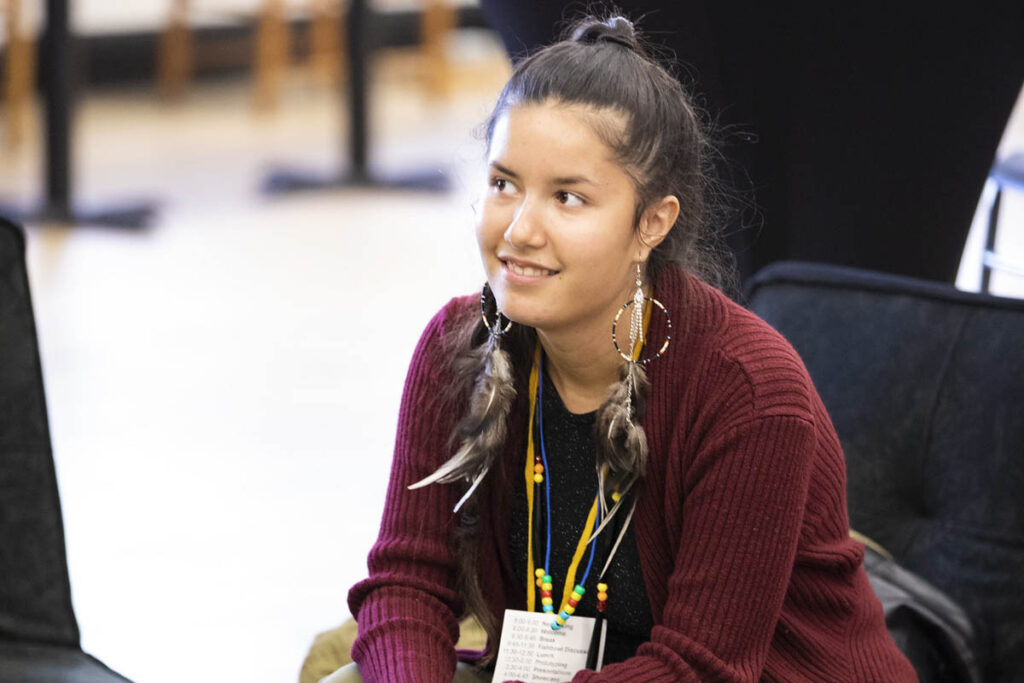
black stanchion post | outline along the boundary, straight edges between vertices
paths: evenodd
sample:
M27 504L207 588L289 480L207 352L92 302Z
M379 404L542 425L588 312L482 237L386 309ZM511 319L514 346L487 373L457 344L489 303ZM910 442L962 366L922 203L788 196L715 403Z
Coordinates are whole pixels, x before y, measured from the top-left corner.
M74 79L72 75L72 49L67 0L46 0L47 18L44 45L44 62L47 67L44 81L46 166L45 171L45 204L42 213L53 220L66 221L71 218L71 174L70 141L74 102Z
M151 220L155 210L152 202L137 202L124 206L97 208L85 211L74 205L73 164L72 158L74 119L78 80L76 69L76 42L70 26L68 0L46 0L46 23L41 49L44 68L43 95L45 120L43 145L45 150L44 195L41 205L28 209L0 203L0 214L23 223L50 222L134 229L146 227Z
M373 9L366 0L350 0L347 11L348 84L347 88L348 150L342 150L342 159L347 159L348 167L338 172L322 174L292 169L272 170L263 182L263 191L274 194L348 187L372 187L378 189L397 189L442 192L451 188L447 174L440 167L393 173L370 172L369 163L369 73L372 54L385 42L381 34L386 33L389 21L393 23L394 17Z
M368 134L368 124L367 71L369 67L367 38L369 17L366 0L352 0L349 5L349 19L346 23L347 29L348 62L350 66L348 95L350 115L349 130L349 180L355 184L368 183L370 179L367 164Z

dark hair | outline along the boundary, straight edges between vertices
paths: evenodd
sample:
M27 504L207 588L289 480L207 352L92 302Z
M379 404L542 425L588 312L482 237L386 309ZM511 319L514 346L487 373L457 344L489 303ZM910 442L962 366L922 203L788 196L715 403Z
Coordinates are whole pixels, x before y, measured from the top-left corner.
M730 291L735 288L732 261L719 236L717 216L720 192L710 168L713 150L694 104L677 78L650 55L630 20L618 15L607 19L586 18L571 29L568 37L520 61L506 84L485 126L488 148L497 120L514 106L550 102L582 106L595 112L589 120L594 130L615 154L617 160L632 179L637 195L635 224L648 204L671 194L678 198L681 210L672 230L651 253L645 270L653 283L666 268L680 267L714 286ZM625 118L624 128L602 114L611 111Z
M732 289L732 271L716 233L712 217L717 195L709 165L711 148L696 110L678 79L649 55L631 22L619 15L603 20L590 17L578 23L565 39L538 51L517 64L485 125L488 149L497 120L511 108L527 104L554 103L584 107L591 126L632 179L637 197L634 226L651 203L671 194L679 199L680 213L670 233L652 250L647 263L647 277L656 284L659 275L669 268L682 268L720 289ZM488 660L495 652L497 624L481 591L476 571L479 547L478 496L470 498L456 534L459 551L458 586L469 612L476 615L488 636ZM489 336L478 315L473 315L453 331L453 393L471 404L490 371L486 355L480 352ZM516 375L516 386L520 386L536 339L533 329L519 325L501 339L502 353L508 353ZM474 438L507 415L477 414L470 409L456 427L452 443ZM460 465L460 475L476 469L483 460L493 459L493 448L474 451ZM646 441L641 456L631 459L628 475L642 477L646 454ZM638 388L636 413L628 420L639 432L644 390ZM598 463L609 463L608 454L616 449L598 438ZM614 407L614 389L598 413L599 426L607 408ZM638 366L629 365L645 386L646 380ZM492 297L488 315L497 315Z

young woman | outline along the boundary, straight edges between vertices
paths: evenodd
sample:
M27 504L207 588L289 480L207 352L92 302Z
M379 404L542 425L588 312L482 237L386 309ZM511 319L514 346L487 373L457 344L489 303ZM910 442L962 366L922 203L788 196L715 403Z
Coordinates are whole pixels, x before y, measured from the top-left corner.
M456 673L458 618L473 613L489 634L486 662L498 654L505 611L541 613L548 632L596 618L587 667L564 675L576 683L588 681L912 681L916 676L891 639L862 567L863 547L849 538L843 458L835 432L798 356L778 334L711 285L723 281L707 228L706 145L691 104L676 79L646 55L627 19L586 20L567 39L521 61L502 93L487 126L488 183L476 231L487 282L481 296L454 298L429 324L412 359L401 408L393 468L379 538L369 557L370 576L352 589L348 601L360 627L352 654L365 681L450 681Z

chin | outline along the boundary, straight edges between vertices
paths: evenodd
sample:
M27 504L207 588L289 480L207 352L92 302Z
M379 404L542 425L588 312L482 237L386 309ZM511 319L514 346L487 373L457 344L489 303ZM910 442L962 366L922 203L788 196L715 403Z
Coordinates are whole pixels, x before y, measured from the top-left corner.
M544 307L537 302L525 300L527 298L520 295L510 295L505 291L496 291L496 297L499 303L499 308L502 314L517 324L532 327L542 327L547 317L545 314Z

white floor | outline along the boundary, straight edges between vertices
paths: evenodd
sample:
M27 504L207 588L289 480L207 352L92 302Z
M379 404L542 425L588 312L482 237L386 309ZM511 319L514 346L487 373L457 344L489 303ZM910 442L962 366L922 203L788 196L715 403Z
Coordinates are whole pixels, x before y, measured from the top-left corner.
M168 109L145 93L92 95L81 112L77 172L82 203L93 205L153 196L163 201L157 224L147 232L30 226L28 254L62 497L73 595L85 649L139 683L194 681L293 681L313 635L347 617L346 591L365 571L365 558L379 519L405 365L424 322L451 294L473 291L482 279L471 234L473 190L482 148L470 133L487 111L494 89L465 92L449 102L433 102L400 80L377 92L375 122L377 161L393 169L431 165L449 169L456 189L448 195L347 191L272 199L257 194L258 181L273 160L328 169L339 157L338 105L332 95L294 82L282 110L268 118L250 115L244 84L196 89L187 104ZM38 152L28 149L0 163L0 196L27 201L38 193ZM1008 244L1024 241L1023 210L1009 209L1002 229ZM1003 279L998 286L1024 294L1024 286Z
M472 236L472 183L483 151L472 130L485 116L496 89L470 91L449 102L433 102L400 82L376 94L376 157L388 169L445 168L455 186L451 194L346 191L268 199L256 192L265 171L274 161L328 170L339 159L340 115L333 94L311 90L298 79L280 113L254 118L244 84L198 89L186 105L168 111L144 94L89 96L81 113L77 172L84 206L151 197L163 200L157 223L148 232L29 226L28 256L66 530L73 596L84 648L133 680L145 683L193 681L293 681L313 636L347 618L346 592L365 572L365 558L381 513L401 389L409 356L427 319L452 295L476 290L483 280ZM27 201L37 194L38 155L28 150L0 165L0 196Z

